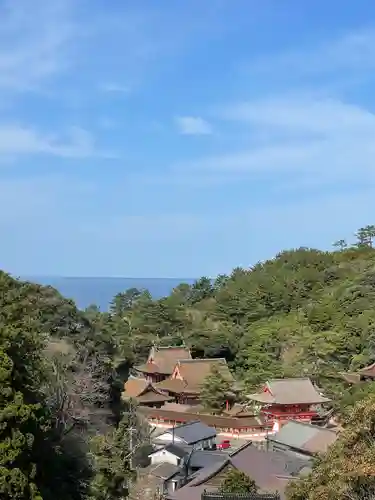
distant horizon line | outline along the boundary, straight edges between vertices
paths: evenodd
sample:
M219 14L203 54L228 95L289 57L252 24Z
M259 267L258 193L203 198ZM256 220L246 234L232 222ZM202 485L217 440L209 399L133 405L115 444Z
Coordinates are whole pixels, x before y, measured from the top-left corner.
M200 278L192 277L142 277L120 276L78 276L46 275L40 275L36 274L34 275L30 274L26 275L17 275L13 274L13 276L19 277L23 279L117 279L140 280L183 280L193 281ZM207 277L210 279L214 279L216 278Z

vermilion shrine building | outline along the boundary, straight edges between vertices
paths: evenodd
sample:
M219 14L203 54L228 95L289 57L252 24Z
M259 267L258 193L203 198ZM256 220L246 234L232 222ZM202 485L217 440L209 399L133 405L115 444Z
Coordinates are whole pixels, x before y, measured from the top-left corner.
M261 392L247 396L250 400L260 405L260 413L268 420L281 423L291 420L305 421L308 422L319 416L318 408L322 405L331 401L319 393L309 378L297 378L293 379L275 379L270 381L265 384Z

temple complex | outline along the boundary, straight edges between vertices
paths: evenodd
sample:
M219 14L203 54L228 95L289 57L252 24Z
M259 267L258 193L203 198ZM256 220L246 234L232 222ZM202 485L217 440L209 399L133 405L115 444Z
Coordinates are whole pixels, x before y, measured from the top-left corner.
M201 388L205 380L211 373L213 367L216 367L225 380L234 385L235 381L224 358L216 358L212 359L180 359L176 364L170 377L159 383L154 386L160 391L174 397L177 402L183 404L198 404Z
M309 378L297 378L293 379L275 379L270 381L265 384L261 392L247 396L252 401L259 404L260 408L260 414L264 416L268 421L283 423L289 420L295 420L309 422L315 417L319 415L318 411L318 407L331 400L322 396L314 386Z
M125 400L134 399L140 406L157 407L155 408L161 407L164 403L175 400L167 395L159 391L148 381L144 378L140 378L130 377L124 386L124 391L122 394L122 399Z
M135 398L140 406L155 406L160 407L163 403L172 402L180 404L195 405L199 404L199 398L202 385L207 377L211 374L214 366L218 371L234 388L235 381L224 358L204 359L192 359L190 350L183 346L158 347L154 346L151 349L146 363L134 369L140 374L139 378L132 377L126 382L122 398ZM228 399L234 395L228 394Z
M135 370L141 374L146 379L150 382L153 383L161 382L171 376L178 360L191 359L191 353L189 349L184 346L177 347L173 346L163 347L153 346L150 351L148 358L145 364L135 367Z
M356 372L352 372L342 373L341 375L347 383L352 384L357 384L364 381L374 381L375 379L375 363L372 363L372 364L365 367Z

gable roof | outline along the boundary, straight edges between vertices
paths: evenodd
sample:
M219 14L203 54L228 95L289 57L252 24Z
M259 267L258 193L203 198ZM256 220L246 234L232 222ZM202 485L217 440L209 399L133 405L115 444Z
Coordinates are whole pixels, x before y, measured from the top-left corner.
M210 359L189 359L179 360L176 367L178 368L179 372L188 388L199 390L205 379L207 377L211 374L213 367L217 368L222 376L229 382L234 383L234 378L228 367L226 360L223 358L214 358Z
M149 457L163 450L164 450L170 453L179 458L182 458L189 455L192 451L192 447L188 445L181 443L170 443L165 446L161 448L159 448L150 454Z
M296 477L299 473L308 464L307 460L292 457L286 453L280 452L272 452L258 449L250 442L245 445L233 453L223 462L219 462L211 466L201 469L195 477L185 486L176 492L171 498L178 500L199 500L199 496L205 489L213 491L206 483L230 465L243 472L254 480L261 490L280 493L281 498L284 498L284 491L288 481Z
M246 417L250 417L254 415L254 411L250 409L247 408L246 405L235 403L230 409L226 410L223 411L223 415L226 415L232 417L242 418Z
M189 467L194 468L201 469L206 467L210 467L216 464L221 463L227 460L227 455L221 451L196 450L193 450L189 456L187 456L185 460L188 461Z
M333 430L319 427L306 423L294 421L290 421L281 428L275 435L271 435L267 438L269 441L279 443L311 454L318 453L323 453L327 451L328 447L336 441L337 437L337 433Z
M158 449L149 455L149 457L163 450L167 451L180 459L184 459L184 463L190 467L199 469L205 467L227 460L228 455L221 451L201 450L193 450L192 446L181 443L170 443L163 447Z
M142 378L130 377L124 385L124 391L123 393L124 397L128 397L135 398L144 392L145 390L150 384L146 379Z
M199 421L195 421L172 428L164 431L168 433L173 434L182 440L187 444L194 444L200 441L210 439L216 437L216 432L215 428L206 425Z
M181 394L185 392L200 393L194 388L188 387L185 381L176 378L172 379L173 378L169 378L155 384L158 390L165 391L175 394Z
M151 348L147 362L143 365L136 367L137 372L138 371L149 373L157 373L167 375L171 375L176 364L179 359L191 359L191 350L183 346L178 346L156 347L157 346Z
M153 464L142 470L143 475L147 473L159 478L166 480L176 475L180 471L179 467L166 462L162 462L157 464Z
M361 373L353 372L341 372L340 374L341 376L347 383L352 384L358 384L361 380Z
M356 384L362 381L362 377L366 377L373 378L375 377L375 363L371 364L366 366L360 369L356 372L341 372L340 374L343 379L350 384Z
M139 402L166 402L172 399L159 391L149 382L145 379L141 378L130 377L124 385L124 390L122 394L122 398L125 399L131 398L135 399Z
M375 377L375 363L373 363L369 365L360 369L358 373L361 375Z
M274 379L266 383L265 390L264 392L250 395L249 398L260 403L269 404L277 403L282 404L320 404L330 401L329 399L321 396L309 378L286 378L284 379Z

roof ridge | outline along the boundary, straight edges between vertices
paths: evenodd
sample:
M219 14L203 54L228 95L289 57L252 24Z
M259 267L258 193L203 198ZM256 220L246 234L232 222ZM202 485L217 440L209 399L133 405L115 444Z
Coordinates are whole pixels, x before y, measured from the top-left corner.
M184 427L197 423L201 423L200 420L196 420L194 421L186 422L186 423L175 426L168 429L168 431L179 429L183 427Z
M335 431L331 429L326 428L317 426L317 425L312 424L309 422L304 422L295 420L291 420L280 429L280 432L282 428L289 424L299 425L302 426L312 428L315 430L322 430L331 432L335 433Z
M372 363L363 367L358 370L359 372L367 370L374 367L375 366L375 362L372 362Z
M311 382L312 382L310 377L286 377L284 378L273 378L268 381L268 382L279 381L291 381L304 380L308 380Z
M212 467L209 474L199 479L199 475L199 473L202 471L198 471L198 476L194 479L198 479L194 484L191 484L194 480L192 482L187 484L191 486L191 487L198 486L205 483L215 475L219 473L226 465L230 464L235 468L236 468L231 462L230 458L228 457L227 459L222 462L219 462Z
M233 452L229 453L229 458L235 457L238 453L250 446L253 446L253 441L249 440L235 450Z
M189 358L185 359L181 359L177 361L180 362L182 362L180 361L192 363L193 362L198 362L217 361L224 361L226 364L226 359L224 358L193 358L191 359Z
M172 346L160 346L156 348L156 350L169 349L181 349L190 350L190 348L186 346L182 345L183 346L174 346L170 345Z
M162 449L165 449L172 446L173 447L177 447L183 450L185 447L185 450L188 446L189 448L192 446L183 443L177 442L169 442L171 443L167 443Z
M285 474L286 475L282 474L277 474L273 475L273 476L279 479L296 479L294 475L293 477L290 473L289 475Z

